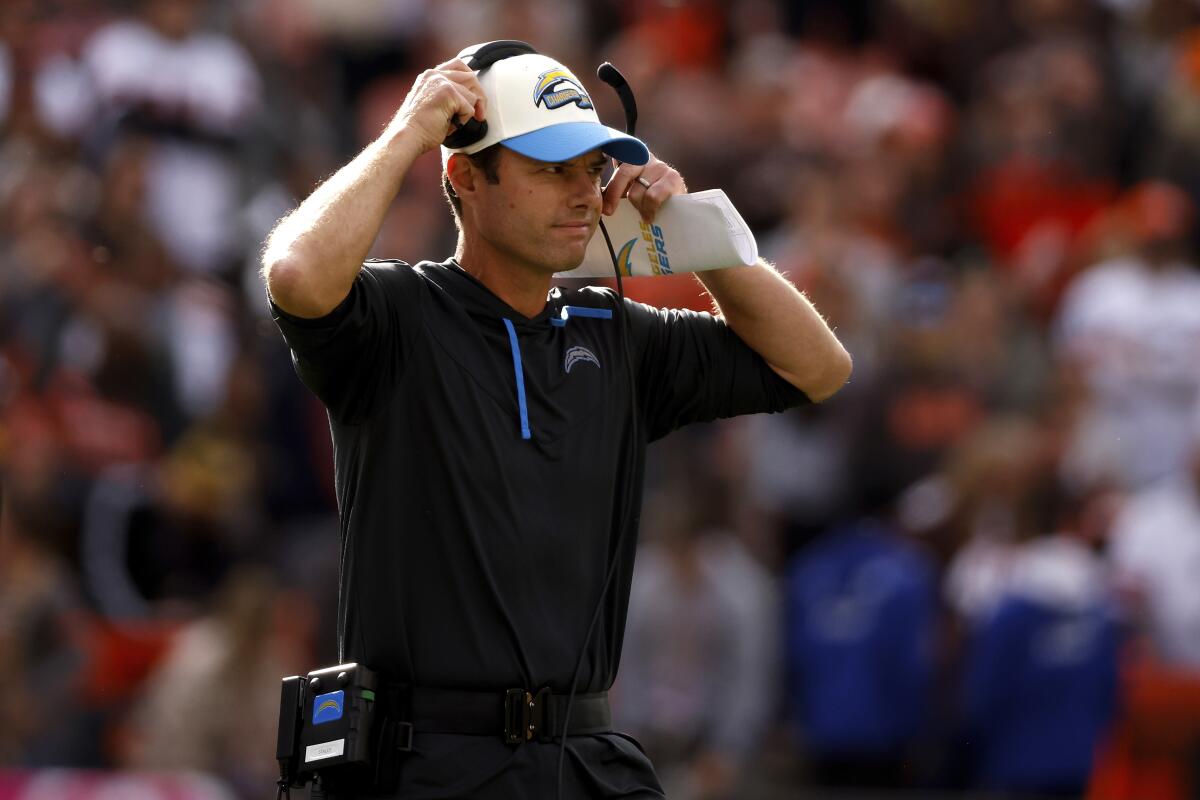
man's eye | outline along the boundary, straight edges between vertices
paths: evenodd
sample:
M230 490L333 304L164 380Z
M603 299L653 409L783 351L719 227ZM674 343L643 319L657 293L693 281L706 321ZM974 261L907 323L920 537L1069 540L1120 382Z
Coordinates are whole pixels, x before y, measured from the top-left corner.
M562 165L549 165L545 167L544 166L543 171L552 174L561 174L563 170Z

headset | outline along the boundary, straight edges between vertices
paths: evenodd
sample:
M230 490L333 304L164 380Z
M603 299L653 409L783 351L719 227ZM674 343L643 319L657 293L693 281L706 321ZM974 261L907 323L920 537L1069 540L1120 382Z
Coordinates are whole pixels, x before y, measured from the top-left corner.
M620 533L613 549L614 556L607 573L577 660L561 725L562 735L557 770L557 797L562 798L562 779L568 726L582 664L614 576L626 534L635 524L630 518L631 508L621 508ZM626 310L621 269L606 226L602 218L599 225L612 261L616 278L621 330L621 343L630 387L632 452L636 454L638 443L638 407L636 379L629 342L631 324ZM497 62L510 57L538 52L531 44L517 40L497 40L483 45L466 59L467 66L480 75ZM638 117L636 101L627 80L611 62L604 62L597 70L597 77L616 90L625 114L626 133L634 136ZM466 147L483 139L487 135L488 123L471 117L462 123L452 120L455 130L442 142L445 147L455 149ZM630 504L636 492L626 491Z
M519 55L539 53L531 44L518 40L497 40L485 44L466 58L465 64L480 77L498 61ZM613 87L622 103L626 118L626 132L633 136L637 119L637 106L631 89L626 79L610 62L605 62L597 69L597 76L603 81ZM486 119L482 121L470 117L461 124L456 119L450 120L456 129L441 143L448 149L461 149L482 140L487 135L488 125Z

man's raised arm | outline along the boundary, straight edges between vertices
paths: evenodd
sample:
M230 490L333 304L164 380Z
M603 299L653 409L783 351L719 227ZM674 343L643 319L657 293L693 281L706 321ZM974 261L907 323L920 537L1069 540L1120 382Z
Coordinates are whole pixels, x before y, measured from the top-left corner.
M329 313L346 297L378 234L386 212L413 162L424 152L438 147L452 129L451 121L454 117L483 119L486 112L484 94L473 71L460 59L454 59L419 75L404 102L381 136L321 185L290 214L279 222L268 238L263 256L263 272L271 298L283 310L298 317L315 318Z
M744 343L760 355L777 374L802 391L815 403L833 395L847 382L852 370L852 359L810 301L785 278L763 260L752 266L707 271L695 274L716 302L719 314ZM604 191L604 213L611 214L622 197L627 197L649 222L671 196L687 192L682 176L668 164L653 157L646 166L620 165Z
M821 402L836 393L848 380L852 369L851 357L807 298L786 279L762 260L752 266L710 271L696 274L717 304L720 314L735 333L767 362L777 374L801 390L814 402Z

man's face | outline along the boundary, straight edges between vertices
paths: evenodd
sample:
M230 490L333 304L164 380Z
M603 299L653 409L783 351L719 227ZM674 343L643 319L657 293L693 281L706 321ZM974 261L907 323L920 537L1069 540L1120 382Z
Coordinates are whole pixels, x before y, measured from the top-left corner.
M536 161L502 147L497 166L499 182L493 185L478 175L472 220L482 238L494 249L518 262L539 272L553 273L578 268L595 231L601 214L601 178L608 159L596 149L569 161L556 163Z

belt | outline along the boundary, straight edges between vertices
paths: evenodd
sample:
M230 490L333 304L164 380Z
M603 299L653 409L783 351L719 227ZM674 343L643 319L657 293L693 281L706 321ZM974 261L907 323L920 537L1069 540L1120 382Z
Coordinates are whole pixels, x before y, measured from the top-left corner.
M533 692L523 689L511 689L501 692L464 691L409 686L401 690L408 711L407 718L399 725L410 728L407 732L411 744L411 732L499 735L509 745L518 745L530 740L549 741L562 733L562 722L566 716L568 695L551 693L547 686ZM610 732L613 728L607 692L574 695L567 735L578 735Z

